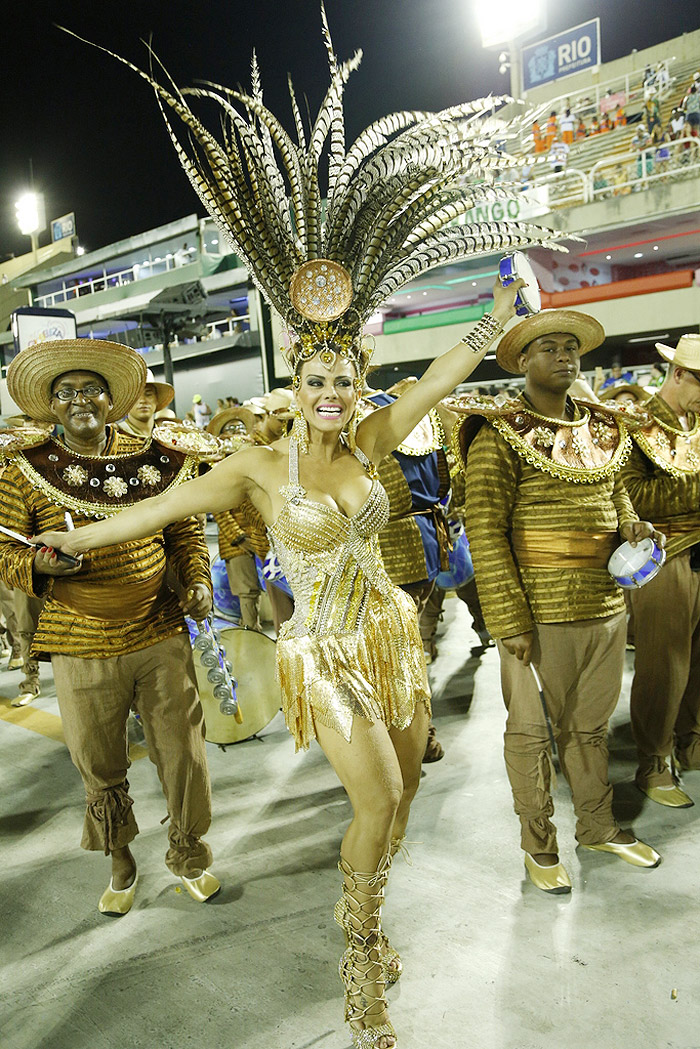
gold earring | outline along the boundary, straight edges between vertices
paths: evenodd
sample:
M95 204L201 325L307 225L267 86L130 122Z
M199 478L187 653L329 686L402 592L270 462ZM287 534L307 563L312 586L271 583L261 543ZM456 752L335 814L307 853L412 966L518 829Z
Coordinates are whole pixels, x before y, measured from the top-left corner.
M355 409L348 423L346 440L349 451L354 454L356 447L356 435L358 423L358 413Z
M309 451L309 431L307 422L299 405L295 403L294 408L294 419L290 435L290 438L295 440L300 451L305 454Z

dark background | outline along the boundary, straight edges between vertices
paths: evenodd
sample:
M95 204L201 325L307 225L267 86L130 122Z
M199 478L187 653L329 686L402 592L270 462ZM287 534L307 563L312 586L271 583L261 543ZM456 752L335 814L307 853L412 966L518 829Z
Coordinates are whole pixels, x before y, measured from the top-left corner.
M97 3L66 0L39 4L15 4L3 14L0 175L0 259L30 251L30 241L16 230L14 202L28 188L31 159L35 189L45 192L48 220L75 210L80 243L90 250L202 209L178 163L149 86L110 57L57 30L55 21L147 68L147 53L140 40L152 36L154 49L178 84L185 86L200 78L249 88L250 54L257 48L266 104L291 129L286 77L290 72L300 101L306 93L314 114L329 82L317 0L231 0ZM509 76L498 74L497 52L482 51L471 0L325 0L336 52L342 61L360 46L365 54L360 69L349 78L345 98L348 143L374 119L400 109L437 109L488 93L509 91ZM601 15L602 60L606 62L700 27L700 3L672 0L548 0L548 35ZM219 120L211 108L209 126L216 133Z

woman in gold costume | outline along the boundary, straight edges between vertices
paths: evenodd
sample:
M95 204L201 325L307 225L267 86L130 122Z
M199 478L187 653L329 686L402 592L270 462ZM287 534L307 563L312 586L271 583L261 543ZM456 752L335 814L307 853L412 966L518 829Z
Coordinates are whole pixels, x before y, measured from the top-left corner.
M499 330L514 314L515 286L495 286L493 307L470 337L436 360L418 382L392 404L368 415L359 425L353 442L356 406L362 387L357 357L326 343L300 362L294 376L297 414L291 436L266 446L241 450L202 477L108 519L65 534L52 532L36 538L45 545L75 554L154 533L171 522L196 513L224 511L248 497L264 519L277 556L295 596L295 614L281 629L276 651L285 718L299 748L316 738L347 792L354 816L342 840L340 865L345 884L334 915L346 932L347 946L340 965L346 992L346 1012L357 1046L388 1049L397 1043L387 1016L383 985L398 978L401 963L380 928L380 909L392 857L403 839L411 803L418 787L429 722L430 695L413 601L391 582L382 565L377 536L388 517L388 497L376 477L375 465L401 443L428 411L476 367Z
M139 71L186 130L180 138L165 118L180 159L196 191L267 300L289 327L290 343L285 353L293 378L297 413L290 438L238 452L205 476L113 518L66 534L39 537L44 544L76 553L155 532L170 521L201 512L227 510L247 497L267 524L271 541L295 597L295 614L281 629L276 647L285 718L299 748L316 738L350 797L354 815L341 845L342 894L334 913L347 938L339 969L345 990L345 1013L356 1049L395 1049L398 1040L388 1017L384 989L400 975L401 962L381 929L380 911L392 857L400 845L419 779L430 711L429 690L413 601L391 583L382 565L377 536L388 515L388 498L375 476L375 465L401 443L428 411L471 373L514 312L515 295L522 282L494 289L494 307L465 339L427 368L424 377L395 402L358 422L356 410L370 357L361 332L370 315L403 284L439 264L532 243L555 247L553 231L516 223L463 223L476 204L508 195L508 183L495 177L516 162L489 144L509 127L493 115L504 99L483 99L436 113L402 112L375 121L346 152L342 101L345 82L359 64L361 52L342 64L336 58L322 7L324 38L330 66L330 86L314 124L307 128L290 84L296 143L264 104L255 58L251 94L211 85L182 92ZM224 113L223 141L210 134L186 104L191 96L217 101ZM327 165L327 188L321 193L318 167Z

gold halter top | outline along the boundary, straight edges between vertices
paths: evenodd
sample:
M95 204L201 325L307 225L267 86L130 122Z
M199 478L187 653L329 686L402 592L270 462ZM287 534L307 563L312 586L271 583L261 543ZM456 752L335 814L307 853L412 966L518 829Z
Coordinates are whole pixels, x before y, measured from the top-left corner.
M294 595L295 609L292 618L281 627L277 645L278 673L287 723L299 747L306 747L315 735L314 720L321 721L350 740L353 718L356 714L403 728L410 724L418 698L429 704L429 691L414 602L391 582L383 566L377 535L389 519L389 500L383 487L375 477L364 505L352 517L326 504L308 498L299 481L299 449L293 438L289 450L289 483L280 489L286 500L275 522L267 529L271 544ZM371 476L375 469L359 447L354 454Z

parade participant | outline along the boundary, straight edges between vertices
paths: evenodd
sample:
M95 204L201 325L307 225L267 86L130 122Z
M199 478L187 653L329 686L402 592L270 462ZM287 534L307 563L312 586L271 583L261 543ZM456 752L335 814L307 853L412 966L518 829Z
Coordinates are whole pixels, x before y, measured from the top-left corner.
M197 695L187 627L177 600L166 585L166 561L187 593L182 610L200 619L212 605L208 551L197 523L189 519L148 533L149 538L89 555L76 568L66 564L45 547L38 551L0 535L0 573L7 584L45 599L31 653L51 662L66 743L85 786L87 805L81 846L111 856L112 876L98 907L105 914L125 914L133 903L138 875L129 845L138 832L127 781L126 724L132 704L141 716L149 750L166 795L170 825L166 864L198 901L218 892L219 883L207 870L212 854L202 837L210 825L210 793L201 708ZM63 528L66 511L78 526L159 490L173 491L194 473L195 461L172 448L136 440L108 424L122 417L139 396L147 373L142 357L124 346L98 340L77 339L42 342L21 351L8 368L8 389L14 401L38 420L60 423L64 438L20 439L2 448L10 460L0 481L0 521L21 535L51 528Z
M237 506L213 515L218 528L218 544L219 556L225 563L231 593L238 597L241 615L241 625L246 628L260 630L259 607L261 591L255 556L263 561L271 549L265 522L249 500L245 500ZM269 413L258 415L245 406L230 408L216 414L207 428L209 432L220 438L224 452L229 455L249 445L265 446L280 436L283 423L279 415L269 424L266 418ZM293 602L289 595L268 580L267 587L275 634L279 633L280 626L292 616ZM273 411L290 402L287 398L276 398L268 394ZM276 437L268 439L265 435L271 431Z
M254 93L207 88L202 92L222 104L228 131L220 144L189 109L187 99L138 70L170 111L179 157L203 201L265 297L291 330L287 358L293 377L297 413L290 438L238 452L187 486L125 511L124 516L55 537L55 544L84 549L134 538L200 508L220 512L248 498L262 516L295 599L295 615L282 627L276 648L286 721L301 748L316 737L348 793L354 814L341 846L342 896L334 913L347 938L341 965L347 1019L357 1049L392 1049L398 1042L388 1018L384 987L399 971L379 922L392 851L404 834L411 802L418 786L429 718L429 692L414 605L389 579L381 564L376 537L388 514L386 495L374 476L374 466L400 444L429 409L471 373L514 310L514 295L523 281L496 290L494 307L465 339L428 368L422 378L397 401L357 423L355 411L371 353L362 338L363 327L381 303L407 281L443 263L526 243L554 244L553 232L515 222L460 225L453 220L490 198L492 179L512 162L494 146L501 129L492 119L493 99L456 106L436 115L409 111L378 120L346 150L343 105L344 85L361 58L338 62L322 6L323 33L330 69L330 86L308 136L291 86L296 142L262 102L257 65L253 65ZM328 184L322 187L318 170L328 171Z
M639 591L630 591L635 624L635 672L630 695L631 726L638 753L637 786L654 802L671 807L690 807L694 801L679 785L672 752L681 768L700 769L700 465L700 335L683 334L675 349L656 343L657 352L670 364L663 384L643 406L650 417L649 425L633 433L634 447L622 475L636 511L654 521L656 527L667 535L667 563L662 572Z
M119 428L124 432L136 437L147 439L151 437L157 415L165 409L172 402L175 395L174 387L169 383L156 381L152 371L147 369L146 383L135 404L131 406L127 415L119 422Z
M612 789L608 780L607 724L619 697L624 662L625 622L623 595L607 571L607 560L620 538L635 542L654 531L650 524L638 521L618 473L629 451L630 439L616 409L573 401L567 392L579 373L580 357L602 343L605 332L594 318L575 311L551 309L529 317L510 330L497 346L497 361L507 372L526 375L523 396L500 407L494 400L450 402L456 410L461 402L468 417L455 431L456 449L466 467L465 520L486 623L498 645L503 695L508 714L504 740L505 762L519 819L527 874L537 887L551 893L570 892L571 880L559 859L550 783L551 763L548 731L532 666L536 667L577 817L576 839L583 847L612 854L637 866L657 866L658 853L618 826L612 813Z

